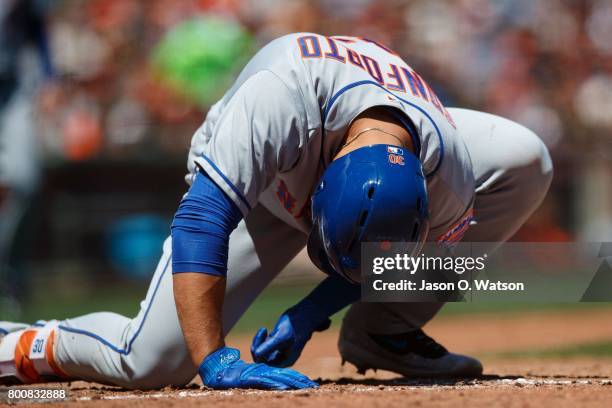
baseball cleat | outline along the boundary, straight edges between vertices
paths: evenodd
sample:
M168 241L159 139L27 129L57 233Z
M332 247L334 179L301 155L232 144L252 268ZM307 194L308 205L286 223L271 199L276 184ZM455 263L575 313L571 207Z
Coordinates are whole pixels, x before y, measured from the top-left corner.
M342 360L349 362L357 367L358 373L363 374L369 369L382 369L394 372L409 377L463 378L481 376L483 368L482 364L476 359L471 357L448 352L448 350L427 335L420 329L400 334L388 335L371 334L359 329L347 328L347 325L343 325L340 335L338 345Z
M59 322L55 321L38 321L31 325L7 322L0 322L0 384L4 385L25 384L54 381L68 378L56 363L54 356L55 328Z

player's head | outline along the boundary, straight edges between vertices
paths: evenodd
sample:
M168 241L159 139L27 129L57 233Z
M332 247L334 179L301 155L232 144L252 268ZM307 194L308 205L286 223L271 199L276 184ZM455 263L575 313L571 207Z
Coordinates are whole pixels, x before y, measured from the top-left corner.
M329 274L338 274L354 283L360 283L361 242L405 242L408 254L415 254L419 252L426 238L429 229L428 216L428 199L425 180L421 164L415 155L401 147L379 144L359 148L333 161L323 175L312 197L312 216L313 226L308 239L308 252L311 259L319 269Z

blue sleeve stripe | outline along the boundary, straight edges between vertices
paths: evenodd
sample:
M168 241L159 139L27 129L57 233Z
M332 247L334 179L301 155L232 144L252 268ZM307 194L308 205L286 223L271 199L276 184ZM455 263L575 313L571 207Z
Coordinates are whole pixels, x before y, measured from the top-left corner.
M243 194L225 175L208 157L201 153L200 157L202 157L217 173L233 191L247 208L249 211L253 208L251 206Z
M227 273L226 274L227 267L223 266L213 266L199 262L181 262L173 261L173 274L186 273L200 273L215 276L221 276L225 277Z
M432 171L425 176L427 177L431 177L437 172L440 167L444 157L444 143L439 128L431 116L423 109L417 105L407 100L388 90L378 83L370 80L365 80L359 81L347 85L334 94L330 100L323 113L322 122L324 126L329 112L339 97L344 93L353 88L364 85L374 85L408 105L416 109L426 116L433 126L439 139L440 147L440 156L436 165Z

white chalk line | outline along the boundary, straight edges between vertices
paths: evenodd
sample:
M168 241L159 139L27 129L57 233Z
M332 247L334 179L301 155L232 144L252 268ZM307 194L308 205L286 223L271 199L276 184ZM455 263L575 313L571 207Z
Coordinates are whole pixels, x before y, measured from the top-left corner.
M527 387L569 385L612 385L612 379L580 379L576 380L546 379L536 379L518 378L516 379L509 379L489 380L481 382L461 384L438 384L419 386L398 383L397 385L373 386L367 386L351 388L350 392L367 393L384 390L389 391L416 390L439 390L445 388L455 389L488 388L495 386L523 386ZM322 389L315 391L306 391L302 390L292 391L241 390L237 391L230 390L224 391L202 390L193 391L187 390L176 392L162 392L142 394L128 394L100 395L92 397L88 396L69 398L71 400L81 401L104 400L129 400L152 399L170 399L197 398L213 396L220 397L290 393L298 395L303 394L324 394L338 392L335 390Z

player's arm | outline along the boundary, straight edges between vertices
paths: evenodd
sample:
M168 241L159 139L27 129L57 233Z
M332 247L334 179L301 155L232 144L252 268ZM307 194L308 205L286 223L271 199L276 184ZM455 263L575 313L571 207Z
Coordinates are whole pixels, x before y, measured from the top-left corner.
M173 287L178 316L188 348L195 365L199 365L203 359L214 351L224 346L221 312L225 290L225 278L201 273L188 272L174 275Z
M240 351L225 346L223 341L222 312L226 279L229 235L242 218L242 213L226 194L204 173L200 172L196 176L188 193L183 199L175 216L172 226L173 256L173 288L176 307L183 334L192 358L205 385L216 389L233 388L295 389L318 386L306 377L292 370L274 368L269 366L248 364L240 360Z
M336 275L333 271L326 271L330 276L325 279L304 299L283 313L270 334L263 327L256 333L251 346L251 352L255 361L282 367L291 366L299 357L304 347L314 332L327 329L330 324L330 317L347 306L359 300L361 288ZM349 127L344 142L336 156L338 158L360 147L372 144L385 144L401 146L414 152L414 142L416 135L410 122L398 112L386 107L376 107L367 110L356 118Z
M180 323L192 357L205 384L214 388L259 388L290 389L312 387L317 384L295 371L245 363L239 359L239 351L224 346L221 314L225 290L225 278L227 271L229 236L243 217L257 204L260 195L275 178L276 173L289 169L300 158L300 149L308 133L300 101L278 77L269 71L262 71L251 76L240 86L215 117L215 127L202 127L200 131L207 134L196 134L189 158L200 168L189 192L183 200L175 217L172 228L174 292Z
M172 224L173 254L173 287L178 315L190 353L195 364L199 364L207 355L224 345L221 320L221 309L224 299L227 262L227 251L229 236L243 216L232 202L214 183L205 173L198 172L188 193L181 202Z
M174 218L172 226L173 266L173 288L176 307L183 334L194 364L198 366L208 356L216 350L221 349L224 345L221 313L225 291L227 256L227 245L230 234L242 217L241 213L231 201L212 181L206 174L200 172L196 176L188 193L182 200Z

